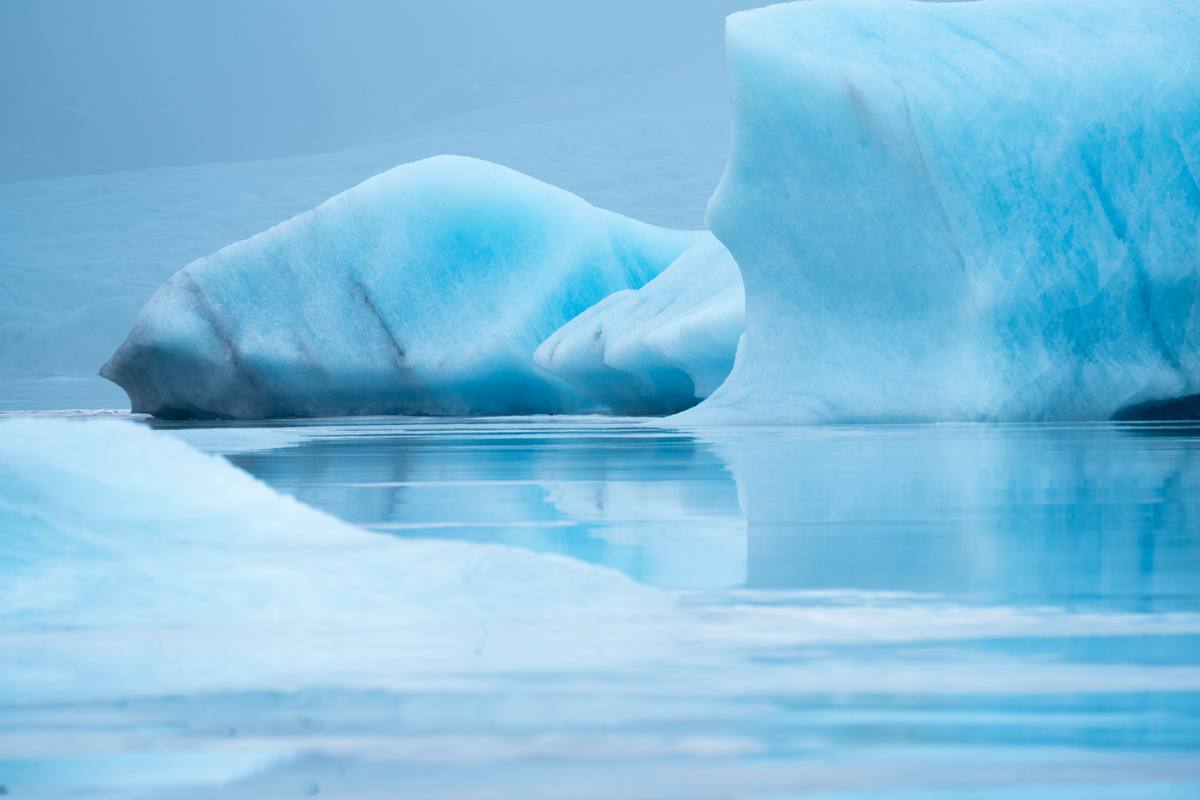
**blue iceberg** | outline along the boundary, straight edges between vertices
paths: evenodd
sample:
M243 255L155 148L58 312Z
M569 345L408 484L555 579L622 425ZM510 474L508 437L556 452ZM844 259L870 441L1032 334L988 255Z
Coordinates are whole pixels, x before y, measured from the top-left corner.
M695 422L1098 419L1184 409L1200 386L1200 10L1192 0L933 3L817 0L734 14L726 26L734 117L732 156L709 209L709 224L741 268L746 290L746 338L732 376L713 396L684 417Z
M373 178L306 213L183 268L151 298L128 337L101 372L127 390L134 410L169 417L253 418L381 413L458 414L549 413L574 409L581 402L569 385L538 368L532 356L539 343L570 319L614 291L641 287L681 254L700 234L657 228L593 207L574 195L495 164L467 158L444 156L400 166Z
M0 684L7 703L28 699L151 696L177 692L291 688L334 685L375 687L412 678L435 653L451 665L470 655L480 628L491 630L495 659L519 658L523 669L563 663L611 619L677 618L671 599L614 572L562 557L485 544L406 540L369 533L275 492L220 457L204 455L171 435L127 422L23 418L0 421L0 645L7 656L0 665ZM632 636L627 654L643 653L647 642ZM618 651L624 636L616 629L606 645ZM548 623L563 631L537 644Z

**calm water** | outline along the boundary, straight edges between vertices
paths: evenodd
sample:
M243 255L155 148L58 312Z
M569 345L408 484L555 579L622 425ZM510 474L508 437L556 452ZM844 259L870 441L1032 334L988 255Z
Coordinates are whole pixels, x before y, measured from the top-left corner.
M442 421L345 420L271 426L161 427L231 461L281 492L385 536L496 543L569 557L620 572L661 591L682 610L674 623L652 630L635 658L606 651L613 631L596 631L596 652L566 653L537 674L503 666L441 663L408 689L320 685L299 693L248 687L214 694L100 702L85 707L29 706L0 713L0 735L87 736L86 756L50 746L0 764L0 780L45 796L78 791L89 796L523 798L1200 798L1200 428L1184 426L916 426L687 432L634 421L579 419ZM477 655L498 632L480 630Z

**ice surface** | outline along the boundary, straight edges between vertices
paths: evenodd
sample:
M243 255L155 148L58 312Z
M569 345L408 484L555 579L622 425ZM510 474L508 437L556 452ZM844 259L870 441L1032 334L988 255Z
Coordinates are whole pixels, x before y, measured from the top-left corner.
M697 234L660 229L595 208L575 196L505 168L473 159L445 156L396 167L275 228L194 263L175 275L148 303L130 335L102 371L129 392L134 409L161 415L248 418L374 413L533 413L569 410L577 401L567 384L537 369L532 358L537 345L559 326L615 290L639 287L656 275L697 238Z
M302 682L307 674L348 677L355 667L328 649L337 636L379 637L375 666L359 665L368 684L371 670L403 656L402 631L434 626L448 648L476 639L478 627L500 623L600 620L614 615L668 609L665 600L618 574L566 559L492 545L408 541L367 533L273 491L220 458L199 453L180 440L128 422L17 418L0 421L0 628L8 657L0 675L2 701L109 690L149 694L171 689L224 686L254 674L265 688ZM147 651L118 645L155 630L180 645L176 667L146 663ZM77 633L60 653L37 638L42 632L69 628ZM265 643L240 664L222 664L227 647L245 648L257 636ZM42 651L38 664L17 657L24 647ZM100 648L86 658L68 648Z
M1130 406L1200 393L1200 14L1191 0L1116 0L1097 4L1032 0L942 4L819 0L735 14L727 22L727 44L735 120L731 160L709 210L710 225L742 269L747 299L746 345L728 382L687 418L693 421L1106 418Z
M570 382L579 392L618 413L665 413L683 410L709 394L728 376L743 326L744 299L740 274L729 252L712 236L707 234L642 289L615 292L556 331L535 352L536 363Z

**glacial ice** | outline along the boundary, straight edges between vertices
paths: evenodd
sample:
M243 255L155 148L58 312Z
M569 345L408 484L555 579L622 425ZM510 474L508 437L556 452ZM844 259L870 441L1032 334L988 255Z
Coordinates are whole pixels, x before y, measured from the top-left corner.
M395 169L300 217L189 266L154 298L104 373L128 388L136 408L166 415L252 417L338 413L517 413L607 408L623 413L671 413L713 394L681 419L690 422L1105 418L1195 411L1200 387L1200 339L1196 306L1200 229L1200 117L1198 15L1181 0L1084 6L1062 2L904 3L815 1L733 15L726 34L736 124L731 159L710 208L710 225L741 266L747 294L746 328L733 374L718 391L740 323L734 265L716 245L600 212L557 190L480 162L445 157ZM695 248L656 281L640 288L692 243Z
M726 249L708 233L663 272L640 289L616 292L565 324L540 345L533 357L540 366L570 382L578 392L620 414L667 413L683 410L712 393L729 373L743 325L744 301L740 272Z
M590 637L608 618L672 613L668 600L616 573L560 557L486 544L408 541L363 531L275 492L219 457L202 454L171 435L124 421L13 418L0 421L0 647L6 656L0 671L0 691L6 702L108 691L141 695L183 690L257 686L274 690L307 684L381 685L404 670L419 670L423 659L446 647L446 663L460 662L478 643L478 631L492 629L489 657L506 658L499 636L506 626L553 624ZM528 640L515 645L529 663L554 664L558 657L546 639L547 653ZM347 655L340 641L354 641L356 656Z
M814 0L735 14L727 22L727 48L734 113L732 155L709 209L709 225L741 267L746 293L746 336L733 373L717 392L682 418L697 423L725 421L974 420L1094 419L1150 412L1157 403L1200 394L1200 12L1192 0L1109 0L1095 4L1039 0L955 3Z
M291 220L183 268L151 298L128 337L101 372L127 390L134 410L169 416L252 418L377 413L531 413L569 411L579 400L566 383L537 368L531 356L539 343L564 323L614 291L643 286L697 239L698 234L657 228L595 208L571 194L505 168L474 159L445 156L396 167Z

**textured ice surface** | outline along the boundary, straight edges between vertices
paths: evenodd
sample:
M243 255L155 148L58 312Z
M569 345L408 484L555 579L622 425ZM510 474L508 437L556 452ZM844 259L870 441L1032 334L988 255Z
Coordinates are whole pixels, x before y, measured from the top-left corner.
M570 382L582 394L619 413L662 413L683 410L710 394L728 375L743 326L744 299L740 274L728 251L710 235L706 235L660 274L640 289L615 292L559 329L540 346L534 355L538 364Z
M555 412L571 408L577 401L566 383L538 370L531 357L538 344L559 326L615 290L639 287L656 275L697 238L697 234L660 229L593 207L576 196L497 165L461 157L439 157L392 169L279 226L194 263L175 275L148 303L130 335L102 371L129 392L134 410L163 415L246 418L374 413L454 414Z
M747 298L747 342L729 381L690 416L691 420L820 420L1106 418L1130 406L1200 393L1200 11L1192 0L1080 3L1025 0L945 4L818 0L735 14L727 22L727 44L735 120L731 160L708 212L711 229L729 248L743 273Z

